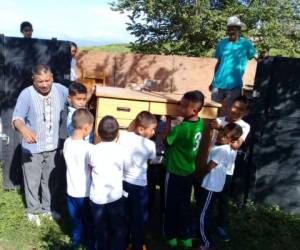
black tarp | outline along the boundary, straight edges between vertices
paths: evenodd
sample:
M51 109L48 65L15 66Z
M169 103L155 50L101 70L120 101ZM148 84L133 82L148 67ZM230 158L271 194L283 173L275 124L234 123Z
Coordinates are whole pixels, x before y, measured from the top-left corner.
M300 109L300 59L277 57L274 58L270 57L258 63L257 71L255 81L255 93L254 103L252 111L253 115L252 127L254 132L252 165L256 172L255 188L254 193L256 201L269 204L274 204L278 205L286 211L300 213Z
M60 41L56 39L49 40L43 39L33 39L9 37L1 35L0 38L0 112L2 121L3 133L1 141L3 167L4 189L10 189L21 183L21 172L20 141L20 137L18 133L12 129L11 123L12 113L18 96L23 89L32 84L32 67L37 64L46 64L51 67L54 77L54 81L67 85L69 83L71 54L70 56L70 42L66 41Z

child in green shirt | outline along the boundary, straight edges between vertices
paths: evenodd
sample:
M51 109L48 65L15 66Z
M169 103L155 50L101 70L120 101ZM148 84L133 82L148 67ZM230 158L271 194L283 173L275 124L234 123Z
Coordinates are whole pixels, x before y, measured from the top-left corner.
M184 248L192 248L192 230L191 226L192 222L191 214L191 202L190 202L193 179L196 168L196 159L200 142L204 128L204 124L202 119L198 117L198 115L204 103L204 95L199 91L191 91L184 94L180 107L181 114L184 118L183 122L175 127L168 135L166 139L167 145L168 145L164 164L165 164L167 170L166 179L165 215L164 230L165 236L170 246L175 248L178 244L178 240L180 240ZM170 120L167 121L167 130L170 130Z

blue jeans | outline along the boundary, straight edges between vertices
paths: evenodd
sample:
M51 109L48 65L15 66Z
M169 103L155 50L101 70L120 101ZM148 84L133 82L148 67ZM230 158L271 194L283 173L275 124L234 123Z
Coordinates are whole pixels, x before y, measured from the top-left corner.
M78 248L80 244L82 244L85 237L86 241L87 249L94 249L94 235L93 228L90 211L89 206L89 199L88 197L78 198L67 196L67 201L68 209L72 224L72 244L73 248Z
M128 183L124 181L123 184L123 188L128 194L125 205L127 218L127 223L129 230L128 240L132 243L132 250L139 250L143 249L143 245L145 242L145 227L149 217L148 204L149 200L148 195L148 186L140 186Z
M125 221L124 202L123 198L118 200L110 203L104 204L97 204L91 201L90 202L90 206L92 213L95 227L96 247L97 250L125 250L125 242L126 232Z

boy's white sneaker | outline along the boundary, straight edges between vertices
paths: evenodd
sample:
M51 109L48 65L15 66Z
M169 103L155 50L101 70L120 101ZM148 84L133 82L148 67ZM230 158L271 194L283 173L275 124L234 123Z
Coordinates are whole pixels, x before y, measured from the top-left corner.
M41 223L39 216L34 214L28 213L27 214L28 220L33 223L37 225L38 227L42 224Z
M46 217L51 220L56 220L56 221L60 220L61 216L60 214L55 211L49 212L51 211L42 213L42 216L45 217Z

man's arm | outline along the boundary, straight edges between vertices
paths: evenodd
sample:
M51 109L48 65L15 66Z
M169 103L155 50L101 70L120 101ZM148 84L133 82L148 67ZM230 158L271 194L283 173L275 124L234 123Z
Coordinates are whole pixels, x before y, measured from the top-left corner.
M25 126L25 118L27 117L29 110L30 96L28 92L29 91L23 90L20 94L17 101L14 111L12 120L12 124L14 127L21 135L27 143L36 143L37 139L37 138L36 134Z
M20 119L15 119L13 122L13 124L15 128L21 135L27 143L32 144L37 142L37 138L36 134L25 126L24 122Z

